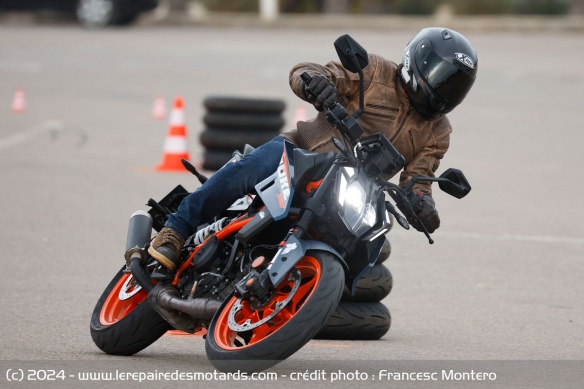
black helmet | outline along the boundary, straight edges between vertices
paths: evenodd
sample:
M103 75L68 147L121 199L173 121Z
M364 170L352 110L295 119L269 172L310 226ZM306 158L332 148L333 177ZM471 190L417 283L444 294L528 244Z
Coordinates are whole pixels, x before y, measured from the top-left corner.
M461 103L471 88L476 78L478 63L477 53L466 38L461 34L447 28L427 28L420 31L408 44L404 50L401 67L399 74L404 88L416 110L427 119L435 119L453 110L457 105Z

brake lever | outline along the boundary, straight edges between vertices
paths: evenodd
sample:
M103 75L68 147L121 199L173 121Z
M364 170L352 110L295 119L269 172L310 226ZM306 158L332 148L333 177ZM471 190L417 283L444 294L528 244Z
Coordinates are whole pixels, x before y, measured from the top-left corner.
M433 244L434 242L434 241L431 237L424 223L419 219L418 215L414 213L414 216L422 228L424 233L428 240L429 244Z

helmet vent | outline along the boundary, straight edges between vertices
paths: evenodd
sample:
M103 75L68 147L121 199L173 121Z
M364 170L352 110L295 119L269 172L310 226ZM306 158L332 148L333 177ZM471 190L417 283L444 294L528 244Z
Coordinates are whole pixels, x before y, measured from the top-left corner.
M444 40L448 40L452 38L452 37L449 32L448 30L443 30L442 33L441 33Z

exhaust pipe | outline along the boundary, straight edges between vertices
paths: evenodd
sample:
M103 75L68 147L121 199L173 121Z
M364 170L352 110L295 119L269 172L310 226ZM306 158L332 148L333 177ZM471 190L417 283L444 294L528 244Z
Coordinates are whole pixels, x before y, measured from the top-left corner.
M129 221L128 232L126 243L125 259L129 264L133 258L138 258L142 261L146 261L146 257L144 247L151 241L152 227L153 223L150 215L144 211L140 210L133 213Z
M151 217L147 212L139 210L133 213L130 219L126 244L125 258L136 280L149 292L148 299L153 309L175 328L192 334L200 322L209 322L221 306L222 302L206 298L196 298L182 299L181 295L176 287L172 285L153 284L144 274L142 267L148 257L145 248L151 239L153 221Z
M175 288L164 288L158 295L158 300L161 306L166 309L173 309L187 314L193 318L203 321L210 321L221 306L223 304L219 301L207 298L194 298L186 300L182 299Z
M172 285L165 285L157 284L149 294L148 299L152 307L168 322L175 328L192 334L200 322L210 322L215 314L221 306L222 302L212 299L206 298L190 298L186 300L182 298L177 288ZM178 312L183 313L187 315L180 315Z

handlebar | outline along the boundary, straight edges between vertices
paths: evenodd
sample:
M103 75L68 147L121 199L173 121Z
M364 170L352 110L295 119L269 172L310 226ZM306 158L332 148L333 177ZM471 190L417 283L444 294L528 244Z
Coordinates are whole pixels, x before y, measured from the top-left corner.
M351 116L343 106L337 102L333 102L330 106L322 108L329 123L339 130L342 135L348 138L353 146L358 145L360 136L365 132L357 121L355 116ZM422 221L418 217L407 198L407 194L406 190L377 176L377 182L392 198L395 202L398 208L406 217L415 219L421 226L430 244L434 243ZM391 203L386 202L386 208L396 219L403 228L409 229L409 224L405 218L397 212ZM312 80L312 76L305 71L300 76L305 85L305 93L315 96L309 85Z
M354 146L364 131L359 123L357 122L355 117L351 116L343 106L337 102L333 102L330 106L322 108L329 123L339 130L342 134L347 136L351 141ZM309 86L312 79L311 75L305 71L300 76L305 85L305 91L313 96L314 94Z

